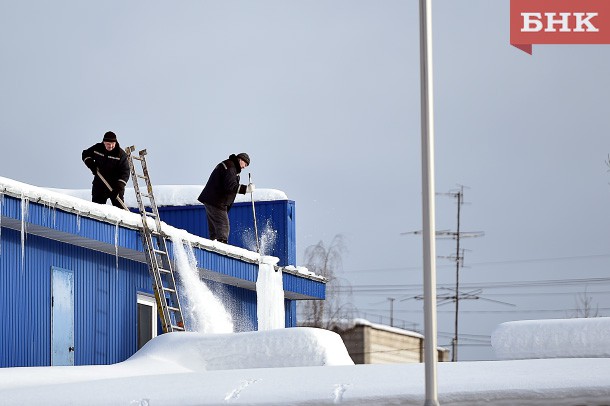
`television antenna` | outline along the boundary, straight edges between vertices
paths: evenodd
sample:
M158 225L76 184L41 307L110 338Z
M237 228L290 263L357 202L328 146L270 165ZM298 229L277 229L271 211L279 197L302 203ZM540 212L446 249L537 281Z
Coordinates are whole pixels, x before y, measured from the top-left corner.
M479 231L467 232L461 231L461 207L464 203L464 186L459 184L459 189L445 193L436 193L439 195L449 196L455 198L457 203L457 225L455 231L445 230L439 230L435 232L436 238L453 239L456 241L456 249L455 254L447 257L438 257L450 259L456 263L456 277L455 294L452 298L455 304L454 336L452 342L453 347L452 354L452 361L455 362L457 361L459 313L459 303L460 299L474 299L474 297L463 296L459 294L460 290L459 283L460 268L463 268L464 258L464 249L462 249L460 244L462 238L475 238L484 236L484 231ZM422 234L422 230L402 233L400 235L412 234L417 235ZM437 300L442 297L437 295Z

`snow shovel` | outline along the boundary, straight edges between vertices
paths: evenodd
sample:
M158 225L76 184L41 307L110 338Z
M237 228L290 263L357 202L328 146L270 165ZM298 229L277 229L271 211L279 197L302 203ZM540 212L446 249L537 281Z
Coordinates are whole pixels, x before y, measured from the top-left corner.
M252 211L253 211L254 225L256 243L257 251L260 255L260 249L258 236L257 223L255 208L254 200L253 195L253 191L251 191ZM251 175L249 172L249 184L251 184Z
M107 181L101 174L98 168L96 171L97 176L103 181L103 182L109 190L111 192L113 192L113 189ZM129 209L125 204L122 199L118 196L117 195L116 199L124 209L129 211Z

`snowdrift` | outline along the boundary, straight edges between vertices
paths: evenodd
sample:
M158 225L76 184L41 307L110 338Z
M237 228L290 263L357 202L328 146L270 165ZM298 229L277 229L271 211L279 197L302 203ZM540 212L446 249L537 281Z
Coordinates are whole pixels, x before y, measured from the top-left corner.
M159 362L165 364L175 364L178 369L197 371L224 370L258 368L296 367L354 365L340 336L333 332L315 328L298 327L300 328L279 329L262 332L248 332L228 334L208 334L185 332L164 334L151 340L140 350L125 362Z
M582 318L521 321L508 322L500 324L492 334L491 342L498 359L503 360L537 359L544 358L587 358L610 357L610 317L600 317L598 318Z
M3 406L39 405L52 406L78 405L99 406L113 405L196 406L225 404L295 406L328 405L424 405L424 364L352 365L339 336L329 331L307 328L291 328L260 332L212 335L197 333L168 333L154 339L127 361L112 365L69 367L0 368L0 390ZM610 359L556 359L439 363L439 403L446 406L526 405L591 406L607 405L610 398Z

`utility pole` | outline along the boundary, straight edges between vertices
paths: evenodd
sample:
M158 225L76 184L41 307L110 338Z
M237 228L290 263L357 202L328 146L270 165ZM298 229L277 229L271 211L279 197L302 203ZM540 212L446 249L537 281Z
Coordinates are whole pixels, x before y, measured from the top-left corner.
M396 298L389 297L388 299L390 302L390 325L392 328L394 324L393 321L393 316L394 312L393 307L395 299Z
M457 217L456 240L456 293L455 308L454 343L454 348L452 354L453 362L457 362L458 340L458 333L459 311L459 272L462 262L460 258L460 217L461 207L463 203L463 186L460 186L460 190L455 195L457 202Z
M455 239L456 241L456 251L454 259L456 264L456 274L455 295L453 298L455 302L454 336L452 342L452 361L455 362L458 360L458 346L459 340L458 336L459 326L459 316L460 286L459 282L460 272L460 268L463 266L464 252L460 245L460 239L467 237L479 237L484 235L484 232L462 232L460 227L461 225L461 207L464 202L464 186L460 185L459 191L446 193L443 195L448 195L457 199L457 224L455 232L446 232L448 231L437 232L437 236Z

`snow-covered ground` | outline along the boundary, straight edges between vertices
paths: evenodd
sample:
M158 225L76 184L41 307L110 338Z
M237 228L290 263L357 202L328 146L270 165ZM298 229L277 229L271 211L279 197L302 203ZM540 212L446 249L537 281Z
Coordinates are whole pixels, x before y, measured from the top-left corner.
M1 405L208 405L237 404L264 405L321 405L325 404L378 405L424 405L424 364L353 365L339 336L326 330L307 328L290 328L265 331L228 334L170 333L155 338L124 363L106 366L12 368L0 369ZM438 364L439 404L444 405L610 405L610 358L554 358L543 359L445 363ZM557 337L568 353L575 342L564 333L567 321L553 321L553 328L547 327L541 341ZM610 326L610 319L587 319L599 325ZM518 352L525 350L513 340L512 349ZM512 327L502 328L503 341ZM535 329L536 322L528 322Z

